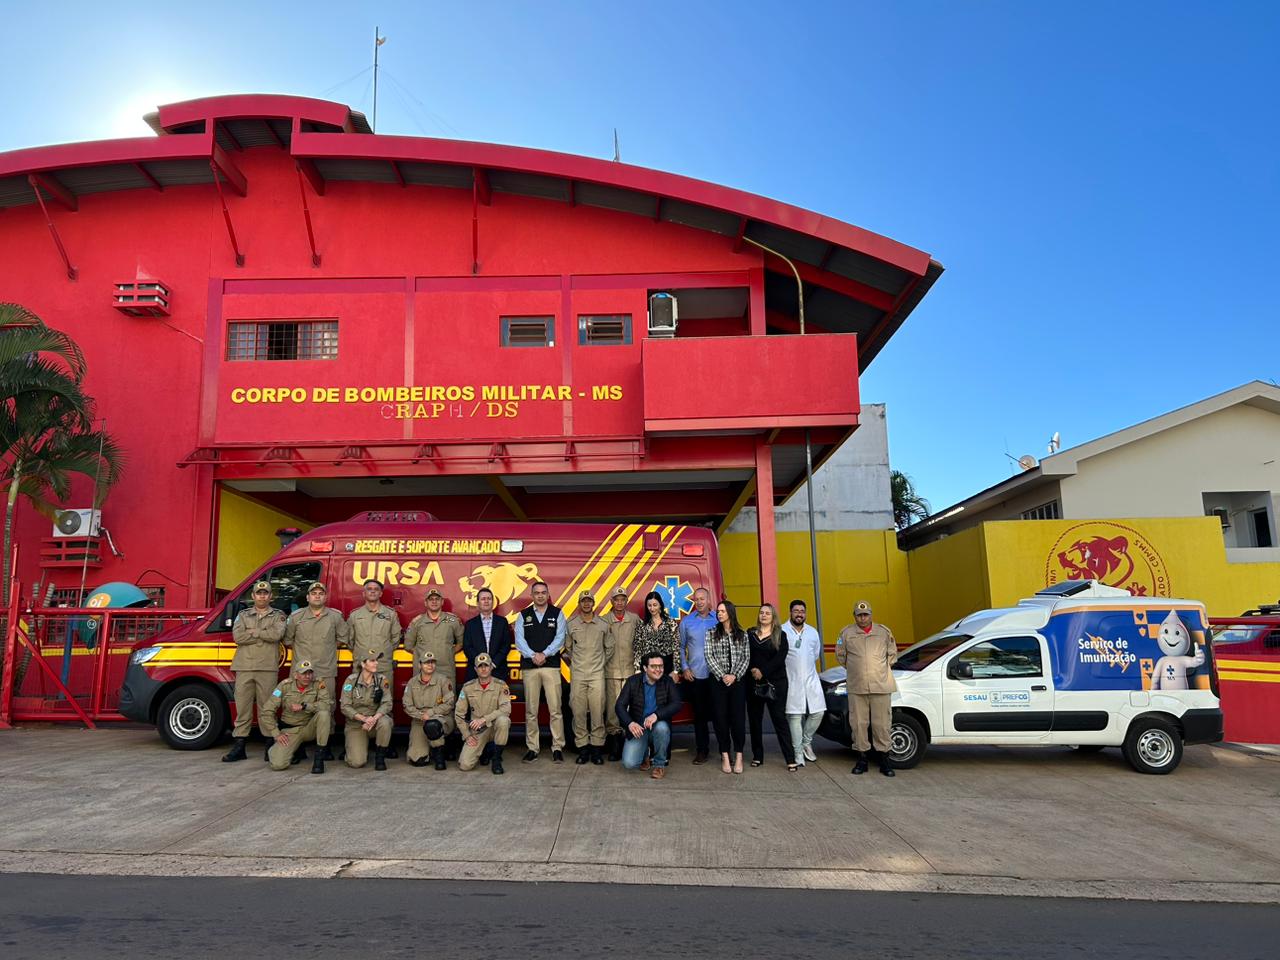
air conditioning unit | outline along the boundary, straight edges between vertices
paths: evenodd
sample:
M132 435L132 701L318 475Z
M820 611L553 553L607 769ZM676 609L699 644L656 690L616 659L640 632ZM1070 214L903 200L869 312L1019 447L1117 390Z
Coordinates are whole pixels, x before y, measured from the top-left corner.
M101 521L100 511L95 509L70 509L58 511L55 516L53 532L53 538L74 538L96 537L100 535Z
M676 298L673 294L665 292L657 292L650 295L649 299L648 322L648 333L650 337L659 338L675 338L678 322L678 306Z
M1228 529L1231 525L1229 511L1225 508L1211 508L1210 515L1218 518L1223 529Z

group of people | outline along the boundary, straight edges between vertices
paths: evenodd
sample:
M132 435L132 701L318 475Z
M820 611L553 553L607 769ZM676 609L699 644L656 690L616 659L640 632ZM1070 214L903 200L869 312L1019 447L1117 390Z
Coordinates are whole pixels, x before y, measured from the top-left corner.
M343 760L354 769L367 765L371 740L376 771L398 756L393 744L394 654L401 644L412 653L413 673L399 700L410 721L407 762L443 770L453 758L462 771L486 764L500 776L511 724L508 654L518 650L525 695L525 752L521 760L530 764L541 756L539 708L547 701L553 762L563 762L566 743L561 692L561 662L571 665L570 706L579 764L604 764L605 757L663 780L670 760L671 722L685 701L692 707L696 765L709 762L712 730L725 774L742 774L748 729L753 768L765 762L763 715L768 711L788 770L794 772L817 759L811 744L827 707L817 670L822 644L802 600L792 601L785 622L770 602L760 606L755 624L743 629L734 603L722 599L713 609L707 589L695 590L692 610L676 621L657 591L645 596L643 618L627 608L629 594L621 588L612 591L608 613L598 613L593 591L581 590L572 618L550 602L549 586L540 580L531 586L532 603L510 621L494 612L494 593L482 587L476 598L479 614L465 623L445 609L442 591L429 589L423 610L402 632L398 615L380 603L384 585L374 578L362 584L364 603L347 617L328 605L324 583L309 584L306 605L287 616L271 604L272 584L259 580L252 589L253 605L238 613L233 626L236 718L226 763L244 759L255 706L272 769L284 770L306 758L305 744L314 743L311 773L324 773L337 704L344 722ZM889 761L890 698L897 648L889 628L872 622L870 605L861 601L854 610L855 622L841 632L837 658L846 667L856 774L866 773L872 740L885 776L895 775ZM354 671L337 687L338 648L352 649ZM289 678L278 682L279 644L292 649L293 667ZM466 680L456 692L454 662L459 652L466 660Z

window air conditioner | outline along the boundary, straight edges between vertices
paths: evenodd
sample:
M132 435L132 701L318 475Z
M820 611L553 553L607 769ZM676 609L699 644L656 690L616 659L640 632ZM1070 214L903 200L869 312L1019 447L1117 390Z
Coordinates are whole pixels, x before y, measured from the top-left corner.
M678 310L677 301L674 295L666 292L658 292L650 295L649 300L648 323L648 333L650 337L661 338L675 338L678 322Z
M1210 515L1218 518L1223 529L1228 529L1231 525L1229 511L1225 508L1211 508Z
M53 537L58 538L83 537L96 537L100 535L101 517L100 511L95 509L69 509L56 512L53 528Z

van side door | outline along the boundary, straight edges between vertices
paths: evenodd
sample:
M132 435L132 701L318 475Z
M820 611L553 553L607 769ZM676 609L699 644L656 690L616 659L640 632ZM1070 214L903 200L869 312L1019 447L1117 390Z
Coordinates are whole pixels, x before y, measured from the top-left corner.
M978 638L955 650L942 666L945 736L976 742L1036 741L1046 739L1052 727L1054 695L1046 640L1036 635Z

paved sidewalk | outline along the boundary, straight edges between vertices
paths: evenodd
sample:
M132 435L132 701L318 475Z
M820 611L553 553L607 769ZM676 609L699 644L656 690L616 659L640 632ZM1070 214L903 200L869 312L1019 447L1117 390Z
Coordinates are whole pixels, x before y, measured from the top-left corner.
M874 772L853 778L847 752L818 744L820 762L789 775L773 750L765 767L726 777L714 763L695 768L680 733L670 775L662 783L609 765L552 764L548 750L530 766L510 747L506 776L412 768L397 760L385 774L331 763L324 777L310 776L309 763L275 774L262 761L260 743L245 763L222 764L219 751L185 753L169 750L150 729L120 728L92 731L53 726L0 733L0 872L329 877L358 876L667 883L1280 902L1280 758L1231 748L1189 747L1181 769L1167 777L1138 776L1114 750L1083 756L1064 749L945 748L932 751L920 767L887 780Z

